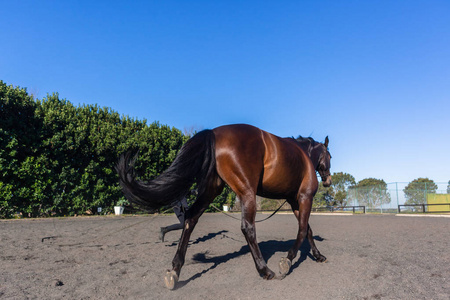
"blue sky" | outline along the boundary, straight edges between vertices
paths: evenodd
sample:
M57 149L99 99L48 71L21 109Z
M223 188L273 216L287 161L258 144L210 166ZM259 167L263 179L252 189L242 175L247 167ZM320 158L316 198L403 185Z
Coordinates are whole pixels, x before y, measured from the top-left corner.
M450 1L440 1L157 1L0 1L0 79L9 84L26 88L40 99L53 91L75 104L97 104L111 108L119 113L184 129L204 129L232 123L249 123L280 136L311 136L320 142L329 135L333 172L350 172L357 180L372 177L391 182L408 182L420 177L427 177L437 182L448 182L450 178Z

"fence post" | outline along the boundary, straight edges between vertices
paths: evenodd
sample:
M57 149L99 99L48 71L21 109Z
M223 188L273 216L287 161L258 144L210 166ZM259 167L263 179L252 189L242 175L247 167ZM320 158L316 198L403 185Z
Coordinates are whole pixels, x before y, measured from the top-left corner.
M399 207L399 203L398 188L398 182L394 183L396 184L396 190L397 204ZM400 207L399 209L399 214L400 212Z
M382 215L383 211L382 206L383 202L382 187L380 184L380 211Z
M427 191L427 182L425 182L425 186L424 197L424 202L423 202L424 204L427 200L426 201ZM425 212L425 207L424 210L423 212Z

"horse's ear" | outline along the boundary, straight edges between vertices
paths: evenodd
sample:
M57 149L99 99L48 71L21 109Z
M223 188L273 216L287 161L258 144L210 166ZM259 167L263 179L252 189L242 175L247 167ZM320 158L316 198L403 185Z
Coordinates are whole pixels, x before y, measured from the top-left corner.
M324 146L328 148L329 140L328 135L325 139L325 141Z

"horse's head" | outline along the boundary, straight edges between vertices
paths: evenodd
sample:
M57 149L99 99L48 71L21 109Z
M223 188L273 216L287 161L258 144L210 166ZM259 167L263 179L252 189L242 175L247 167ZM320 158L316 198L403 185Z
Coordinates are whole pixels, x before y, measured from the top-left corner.
M295 140L300 146L307 154L311 160L313 164L315 169L321 177L322 181L324 187L328 187L332 184L330 169L330 164L331 156L328 150L328 146L329 140L327 135L324 144L317 142L311 138L304 138L300 136Z
M319 154L318 163L316 166L316 170L319 174L321 176L322 182L324 187L328 187L331 185L332 181L330 170L331 165L330 160L331 160L331 156L328 150L328 144L329 142L328 135L325 140L324 144L319 144L320 146Z

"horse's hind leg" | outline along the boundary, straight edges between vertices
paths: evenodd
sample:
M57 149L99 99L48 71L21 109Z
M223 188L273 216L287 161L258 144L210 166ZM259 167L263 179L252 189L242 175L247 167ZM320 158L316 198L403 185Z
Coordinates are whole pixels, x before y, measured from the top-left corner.
M315 258L317 262L326 262L326 257L321 254L317 248L314 241L313 234L313 233L309 224L308 225L308 231L307 236L313 255Z
M291 249L290 249L286 258L282 258L279 264L280 273L282 279L286 276L289 271L292 264L293 259L296 257L300 247L304 240L307 236L309 231L308 222L312 204L312 195L308 195L305 193L301 193L298 202L288 201L292 206L294 214L297 218L299 227L297 237L295 242Z
M263 257L257 242L255 225L256 207L255 195L250 194L246 196L240 196L242 203L242 214L241 229L245 237L248 244L258 272L265 279L271 279L275 277L275 273L269 269Z
M185 257L190 237L200 217L207 208L209 204L213 201L215 197L219 195L223 189L224 185L223 181L218 177L217 177L209 182L214 182L209 185L204 193L200 194L195 202L187 211L183 230L178 247L177 251L172 262L172 270L168 270L165 276L165 283L167 288L172 289L176 287L180 273L185 261Z

